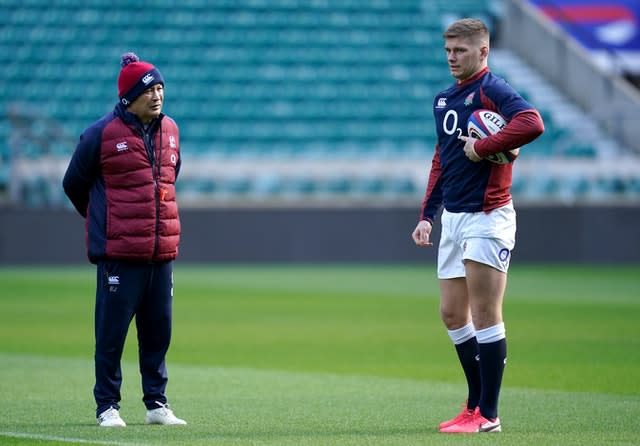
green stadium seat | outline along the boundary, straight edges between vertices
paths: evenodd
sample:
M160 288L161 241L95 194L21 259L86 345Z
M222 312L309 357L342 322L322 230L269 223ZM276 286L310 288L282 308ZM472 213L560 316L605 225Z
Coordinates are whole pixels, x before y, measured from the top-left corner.
M67 149L88 124L110 110L117 101L116 79L120 55L131 49L160 68L167 80L165 111L180 123L184 152L194 156L285 159L292 157L315 159L396 159L407 158L430 159L435 145L431 104L434 93L450 85L452 79L444 63L441 34L446 21L458 14L471 13L490 18L496 15L496 6L491 2L436 0L328 0L305 2L294 0L184 0L177 9L171 0L156 0L153 8L123 0L97 0L48 2L44 0L5 1L5 14L0 14L0 83L0 111L15 103L32 104L64 128L65 142L51 146L61 156L68 156ZM198 181L186 179L184 194L265 194L358 193L399 195L422 194L409 179L373 177L365 179L338 177L327 180L267 176L254 178L238 177ZM592 158L597 154L593 145L574 142L545 110L546 135L523 149L522 158L560 156ZM514 184L514 193L555 189L543 183L531 186L520 180ZM637 187L627 182L624 187L601 184L600 189L632 191ZM583 181L561 185L576 194L586 188ZM27 194L31 204L43 196L32 183ZM25 144L26 154L38 156L38 145ZM0 131L4 141L11 129L6 125Z

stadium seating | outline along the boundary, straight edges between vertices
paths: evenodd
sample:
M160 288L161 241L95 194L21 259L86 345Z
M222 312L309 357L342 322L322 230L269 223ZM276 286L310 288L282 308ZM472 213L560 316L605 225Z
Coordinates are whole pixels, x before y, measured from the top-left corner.
M131 49L160 68L167 82L165 110L180 123L185 164L179 192L193 202L211 202L222 196L230 199L300 197L359 198L414 202L422 194L434 142L431 102L435 92L452 82L443 59L441 33L448 20L468 14L484 18L495 29L501 2L394 0L187 0L178 4L168 0L132 3L124 0L74 2L66 0L6 0L0 4L0 83L0 110L6 117L11 107L27 111L21 124L0 121L0 188L7 188L10 136L19 124L32 139L22 141L18 148L25 156L36 157L40 153L68 158L82 129L115 106L120 55ZM549 113L546 117L547 133L523 152L522 159L552 157L597 158L598 145L575 140L571 130ZM26 178L23 187L24 202L37 207L48 200L59 204L58 194L41 192L56 180ZM554 193L554 187L528 182L513 186L516 194ZM386 165L387 171L359 172L358 164L373 160ZM288 168L265 172L263 160L281 160ZM235 171L221 171L217 166L231 160L240 167ZM344 168L334 173L332 160L341 160ZM414 165L412 173L396 167L408 162ZM621 193L620 186L602 185L611 193ZM43 136L54 141L43 148L38 142ZM590 188L572 185L581 194ZM192 170L194 163L211 167Z

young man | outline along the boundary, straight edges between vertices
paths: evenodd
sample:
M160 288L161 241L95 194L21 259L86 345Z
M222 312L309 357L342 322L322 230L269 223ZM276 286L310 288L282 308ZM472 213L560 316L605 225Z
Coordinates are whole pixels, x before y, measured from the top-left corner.
M431 247L430 234L437 213L442 205L442 231L438 252L438 275L441 293L441 317L455 347L468 384L467 404L458 416L439 425L440 433L501 432L501 426L498 414L498 400L506 357L506 341L502 307L511 252L515 244L516 220L511 198L512 164L496 164L484 159L492 154L521 147L542 134L544 127L540 114L502 79L488 69L489 31L481 20L463 19L453 23L444 33L445 49L450 72L457 82L435 96L433 106L436 125L437 142L419 222L411 236L419 247ZM490 109L503 115L508 123L502 131L481 140L466 136L467 121L473 112L479 109Z
M176 417L168 406L165 391L168 379L164 358L170 345L173 289L173 260L177 257L180 234L180 224L174 184L181 165L178 127L173 120L161 113L164 96L164 79L152 64L140 61L133 52L122 56L118 85L120 100L115 109L87 128L82 135L63 179L64 190L76 209L86 219L88 259L97 265L97 281L95 313L95 396L97 421L101 427L126 427L120 416L121 358L129 325L135 315L138 338L139 360L147 424L184 425L185 421Z

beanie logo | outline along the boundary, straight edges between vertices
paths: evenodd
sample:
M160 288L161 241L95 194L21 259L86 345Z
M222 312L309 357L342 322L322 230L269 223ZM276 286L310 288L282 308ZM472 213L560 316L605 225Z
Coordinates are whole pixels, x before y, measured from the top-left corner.
M147 85L152 81L154 80L154 76L150 73L149 73L142 78L142 82L146 85Z
M128 150L128 146L126 141L122 141L117 143L116 146L117 151L120 152L127 150Z
M121 103L126 106L130 103L129 102L126 98L121 98Z

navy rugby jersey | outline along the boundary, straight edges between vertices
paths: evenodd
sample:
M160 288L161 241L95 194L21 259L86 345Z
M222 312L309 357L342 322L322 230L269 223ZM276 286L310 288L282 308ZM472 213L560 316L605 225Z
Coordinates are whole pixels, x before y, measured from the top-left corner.
M441 206L451 212L486 212L508 204L511 200L510 189L512 181L512 163L501 165L485 160L475 163L466 157L463 149L465 141L458 139L460 135L467 136L467 122L472 113L479 109L489 109L501 114L508 124L501 132L476 142L474 147L479 156L484 157L490 154L519 147L533 140L545 130L539 114L532 105L522 98L506 81L485 68L470 79L453 85L435 96L433 106L437 137L437 142L420 219L432 221Z

